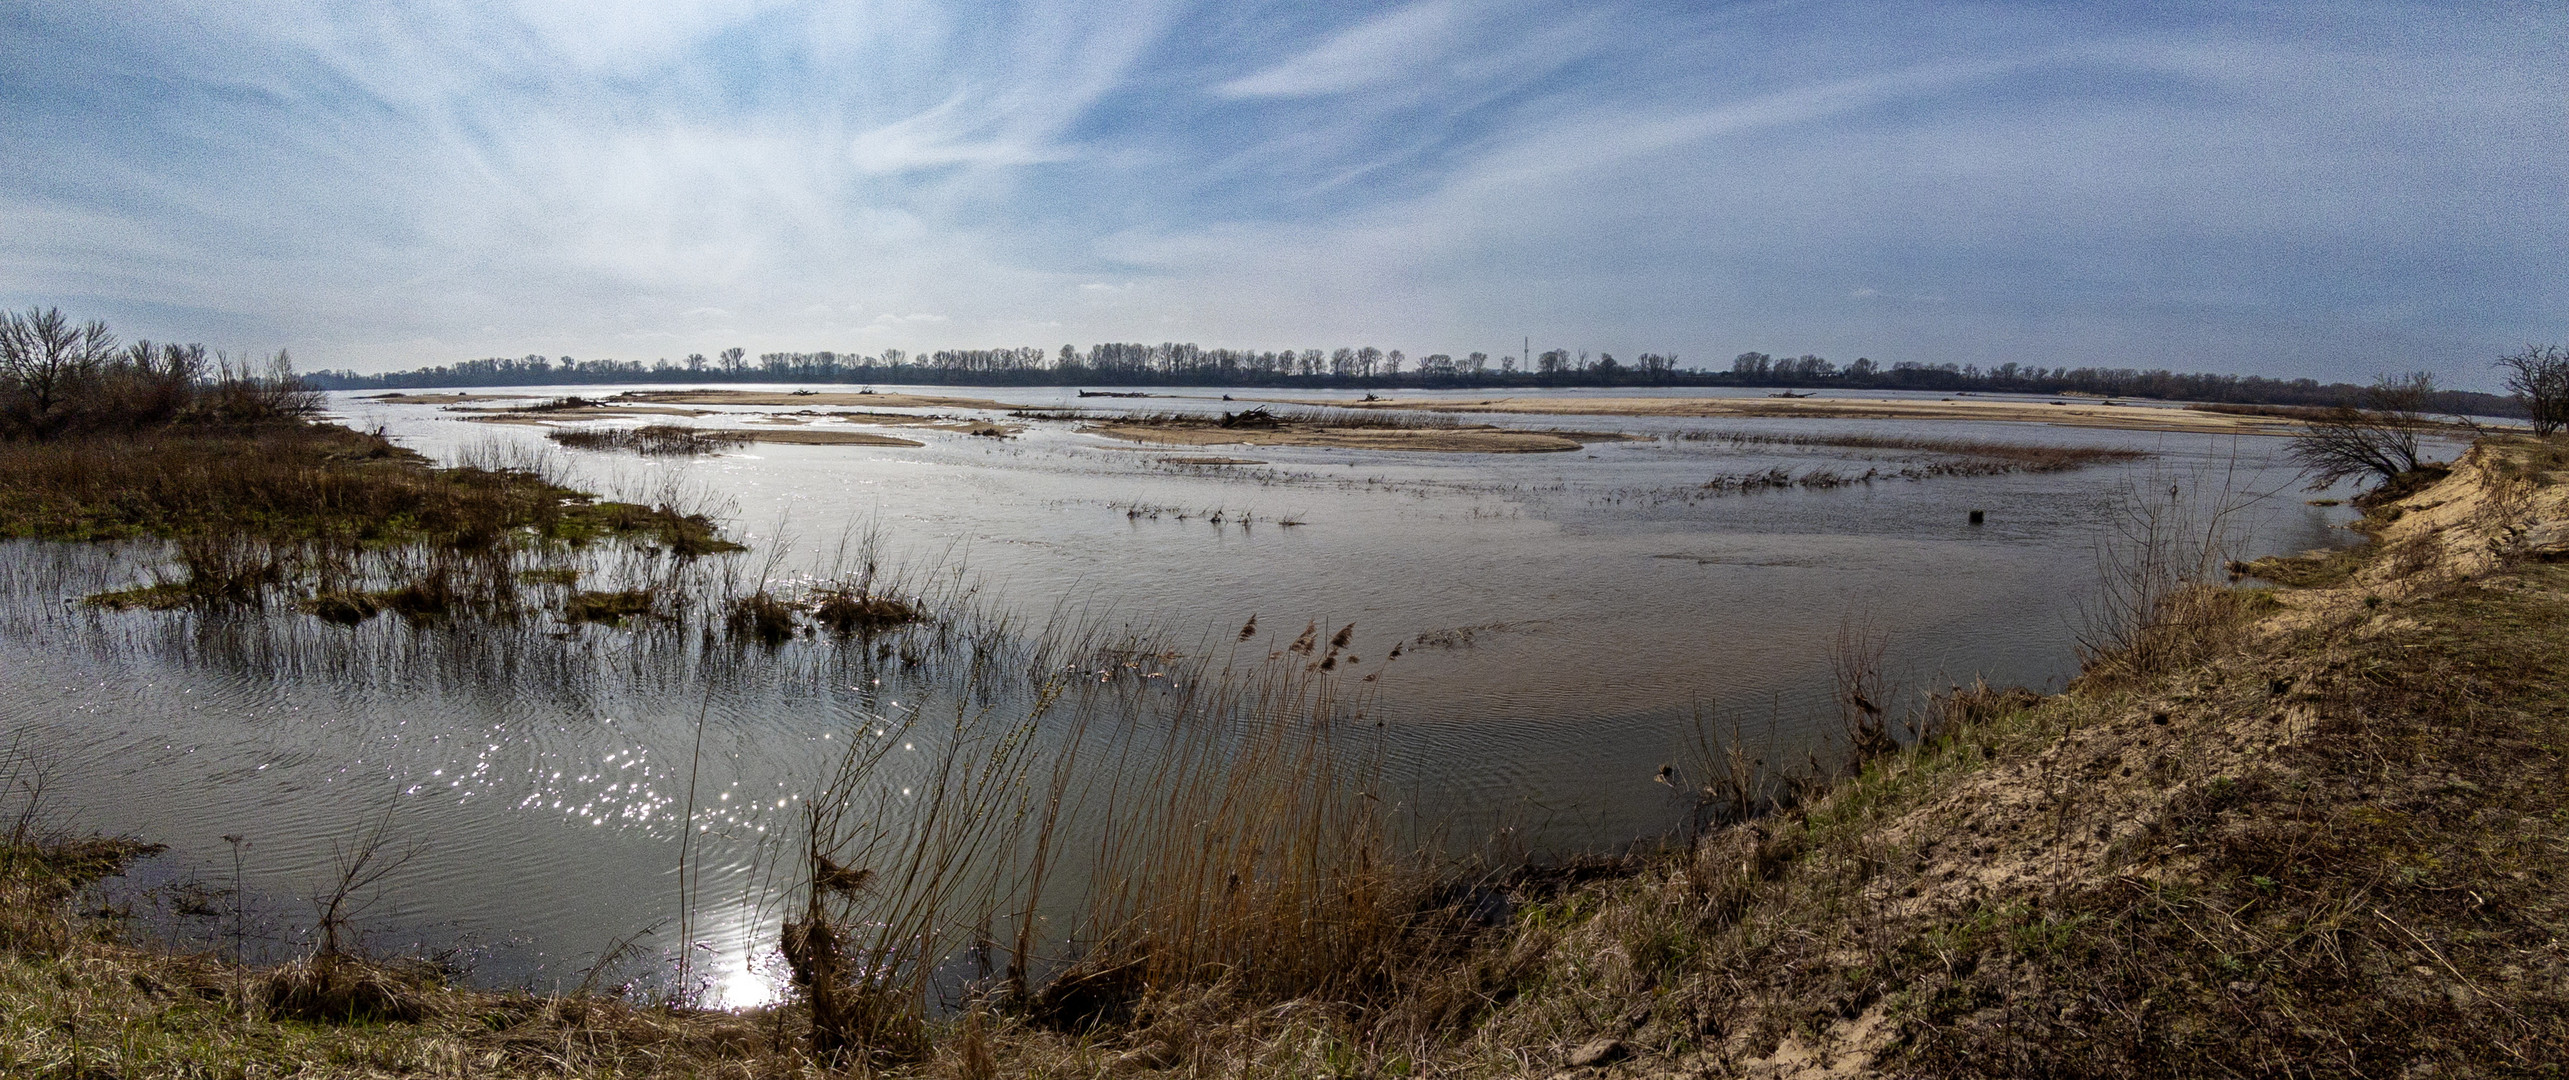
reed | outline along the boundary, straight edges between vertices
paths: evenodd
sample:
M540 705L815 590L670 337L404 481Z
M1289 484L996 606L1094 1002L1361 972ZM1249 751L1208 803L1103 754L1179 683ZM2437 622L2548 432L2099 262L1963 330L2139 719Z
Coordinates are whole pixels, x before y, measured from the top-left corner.
M749 444L752 440L747 434L703 429L679 425L647 425L636 428L557 428L547 432L548 439L563 446L581 450L630 452L648 456L688 456L709 454Z
M2246 511L2279 492L2250 490L2242 481L2243 464L2235 456L2223 463L2180 472L2163 471L2132 479L2117 491L2095 553L2102 587L2096 599L2084 607L2077 642L2085 684L2100 685L2145 676L2193 661L2226 641L2241 621L2242 606L2258 602L2259 595L2222 588L2235 552L2247 544Z
M1028 409L1012 411L1009 415L1017 419L1079 422L1131 427L1308 428L1415 430L1443 430L1466 426L1459 418L1441 413L1395 410L1375 410L1317 407L1278 410L1268 406L1255 406L1235 412L1207 413L1164 411L1095 411L1083 409Z
M1068 624L1004 656L977 648L951 694L852 729L833 773L808 800L795 913L784 923L781 946L811 1014L811 1045L834 1057L885 1066L922 1060L942 1002L1061 1031L1125 1030L1208 993L1243 1001L1388 999L1423 959L1459 940L1430 930L1465 902L1423 853L1399 842L1389 821L1374 727L1356 722L1336 678L1302 657L1230 667L1214 649L1193 650ZM1352 626L1332 636L1340 649L1351 644Z
M1912 479L1931 475L1989 475L2008 472L2046 472L2067 471L2098 464L2133 461L2150 457L2149 452L2124 448L2019 443L1991 440L1849 434L1775 434L1751 432L1696 430L1677 433L1674 437L1682 441L1719 441L1738 448L1773 446L1800 448L1837 448L1934 455L1957 459L1930 467Z

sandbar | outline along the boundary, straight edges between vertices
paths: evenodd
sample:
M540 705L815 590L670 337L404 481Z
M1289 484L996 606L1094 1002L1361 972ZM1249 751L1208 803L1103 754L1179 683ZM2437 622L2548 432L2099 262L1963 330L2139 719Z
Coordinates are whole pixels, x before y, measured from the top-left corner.
M914 440L866 432L796 428L771 428L737 429L709 429L725 435L746 437L755 442L783 444L918 447L924 444Z
M515 400L529 400L533 395L474 393L457 392L442 394L417 394L403 391L363 396L361 400L391 404L425 404L448 405L492 401Z
M892 393L822 392L805 394L705 389L665 391L634 391L621 394L610 400L680 405L867 406L878 408L929 408L1000 409L1008 407L997 402L983 399Z
M580 407L540 409L454 409L449 411L469 414L463 418L474 422L504 424L541 425L553 420L576 421L603 418L668 416L692 418L707 415L701 410L649 407L584 406Z
M1449 399L1388 399L1366 402L1291 400L1286 404L1345 409L1380 409L1453 413L1490 413L1653 417L1950 420L2037 423L2077 427L2220 434L2287 435L2303 429L2301 424L2285 419L2171 408L2110 404L2090 399L2065 398L2057 402L1963 398L1936 400L1835 397L1795 398L1635 397L1506 397L1469 401Z
M1225 428L1209 423L1103 420L1078 429L1083 432L1131 442L1183 446L1213 446L1234 445L1356 449L1419 452L1536 453L1573 451L1596 441L1622 441L1621 435L1527 430L1482 426L1400 428L1394 427L1349 427L1287 421L1274 427Z

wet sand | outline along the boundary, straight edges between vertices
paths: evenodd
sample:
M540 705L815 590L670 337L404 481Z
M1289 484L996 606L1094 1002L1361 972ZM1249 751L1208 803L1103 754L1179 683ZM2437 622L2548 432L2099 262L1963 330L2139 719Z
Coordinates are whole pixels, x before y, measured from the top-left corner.
M2107 403L2094 399L2064 398L2049 402L1963 398L1932 400L1846 397L1782 398L1682 398L1637 396L1584 398L1552 397L1502 397L1471 401L1393 398L1367 402L1282 400L1292 405L1350 409L1380 409L1450 413L1495 413L1652 417L1949 420L2031 423L2112 429L2225 434L2285 435L2300 431L2301 425L2287 419Z
M1419 452L1542 453L1575 451L1590 442L1623 441L1624 435L1523 430L1483 426L1404 428L1350 427L1288 422L1273 427L1225 428L1209 424L1109 421L1088 424L1079 431L1131 442L1175 446L1260 446L1334 448Z
M745 436L755 442L783 444L918 447L925 444L914 440L867 432L790 428L708 429L727 435Z
M983 399L892 393L824 392L804 394L700 389L667 391L635 391L619 395L610 401L680 405L810 406L867 406L878 408L1008 409L999 402Z
M441 394L417 394L401 392L366 395L362 400L387 404L418 405L447 405L496 401L533 400L532 396L516 394L476 394L461 392Z
M690 418L708 415L700 410L653 407L626 408L609 406L550 409L457 409L452 411L473 414L463 417L471 422L543 426L552 421L577 421L604 418L620 418L664 416Z

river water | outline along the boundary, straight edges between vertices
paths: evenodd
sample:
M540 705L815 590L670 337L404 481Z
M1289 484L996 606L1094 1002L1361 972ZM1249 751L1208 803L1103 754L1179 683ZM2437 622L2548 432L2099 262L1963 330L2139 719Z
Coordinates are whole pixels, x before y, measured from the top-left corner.
M688 493L752 547L732 573L791 579L821 570L852 531L876 530L890 564L1028 635L1076 624L1091 636L1123 632L1252 665L1315 623L1326 634L1352 624L1343 695L1378 728L1386 778L1408 820L1447 838L1505 834L1532 853L1599 850L1668 832L1683 809L1654 776L1706 721L1784 759L1808 750L1834 722L1832 650L1849 633L1883 642L1883 667L1901 700L1975 679L2058 689L2100 602L2099 557L2133 491L2234 508L2238 557L2346 543L2347 510L2313 505L2280 460L2283 440L1995 423L1504 416L1493 423L1637 435L1570 453L1499 455L1272 448L1232 452L1262 465L1188 466L1051 421L1004 440L909 428L920 448L764 444L679 462L553 450L538 428L470 422L465 413L333 394L338 416L441 459L497 450L552 453L579 484L610 494ZM156 929L185 941L227 941L235 854L256 937L272 952L294 948L336 851L379 817L408 856L362 917L378 947L449 952L485 982L559 986L625 934L668 956L679 842L693 803L702 949L715 1000L750 1005L775 992L758 959L772 939L777 855L829 740L901 705L865 667L800 647L707 668L703 655L601 628L470 641L386 617L352 632L305 617L94 611L63 600L136 580L155 552L15 543L0 551L0 723L46 772L45 806L73 827L132 834L171 846L136 873ZM1707 478L1774 468L1876 467L1914 454L1729 442L1718 433L1950 438L2140 449L2148 458L2069 471L1713 495ZM919 389L1022 406L1224 409L1221 388L1111 403L1052 389Z

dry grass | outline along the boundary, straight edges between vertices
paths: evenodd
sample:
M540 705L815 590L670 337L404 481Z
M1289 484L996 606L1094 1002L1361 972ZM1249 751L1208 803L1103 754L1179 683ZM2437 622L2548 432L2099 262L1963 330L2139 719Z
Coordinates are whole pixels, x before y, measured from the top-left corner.
M1344 709L1300 658L1247 673L1212 671L1162 650L1059 644L1028 712L999 711L965 702L852 733L834 779L810 804L800 909L785 925L783 950L809 1009L809 1044L826 1058L891 1068L940 1060L938 1002L969 1002L961 1022L991 1026L969 1037L1001 1066L1073 1046L1110 1045L1170 1064L1193 1054L1172 1033L1210 1016L1302 1001L1389 1002L1431 957L1449 954L1468 938L1451 933L1454 904L1417 857L1402 854L1383 815L1367 739L1343 729Z
M1700 486L1701 493L1724 495L1793 489L1826 490L1885 482L1915 482L1946 477L1988 476L2027 472L2056 472L2147 458L2149 453L2126 449L1899 436L1833 435L1782 435L1738 432L1690 431L1674 436L1681 441L1719 441L1742 449L1771 446L1885 451L1902 455L1899 464L1868 467L1859 472L1828 466L1797 473L1781 465L1755 471L1715 475Z
M176 429L119 436L66 437L42 442L0 442L0 536L82 541L165 538L168 558L144 583L91 596L97 607L157 609L286 606L344 626L390 611L416 621L516 616L526 604L520 585L577 581L580 552L601 542L667 553L681 561L740 548L721 538L708 514L678 508L674 496L655 505L597 500L564 485L540 456L485 453L458 467L438 468L380 437L329 425L291 423L222 430ZM583 621L596 603L566 611L568 621Z
M1693 431L1677 435L1683 441L1719 441L1741 448L1769 446L1840 448L1934 455L1976 461L1996 471L2052 472L2069 470L2101 463L2139 460L2150 456L2149 452L2130 449L1945 438L1843 434L1784 435L1741 432Z
M646 536L683 552L724 550L710 523L663 508L594 501L519 461L440 469L383 438L332 425L292 424L216 433L189 431L0 444L0 537L83 540L202 536L366 546L413 544L461 550L489 549L516 536L575 542L624 535Z
M566 428L547 431L547 438L564 446L584 450L632 452L648 456L688 456L713 453L746 445L753 441L751 435L665 424L628 428Z

